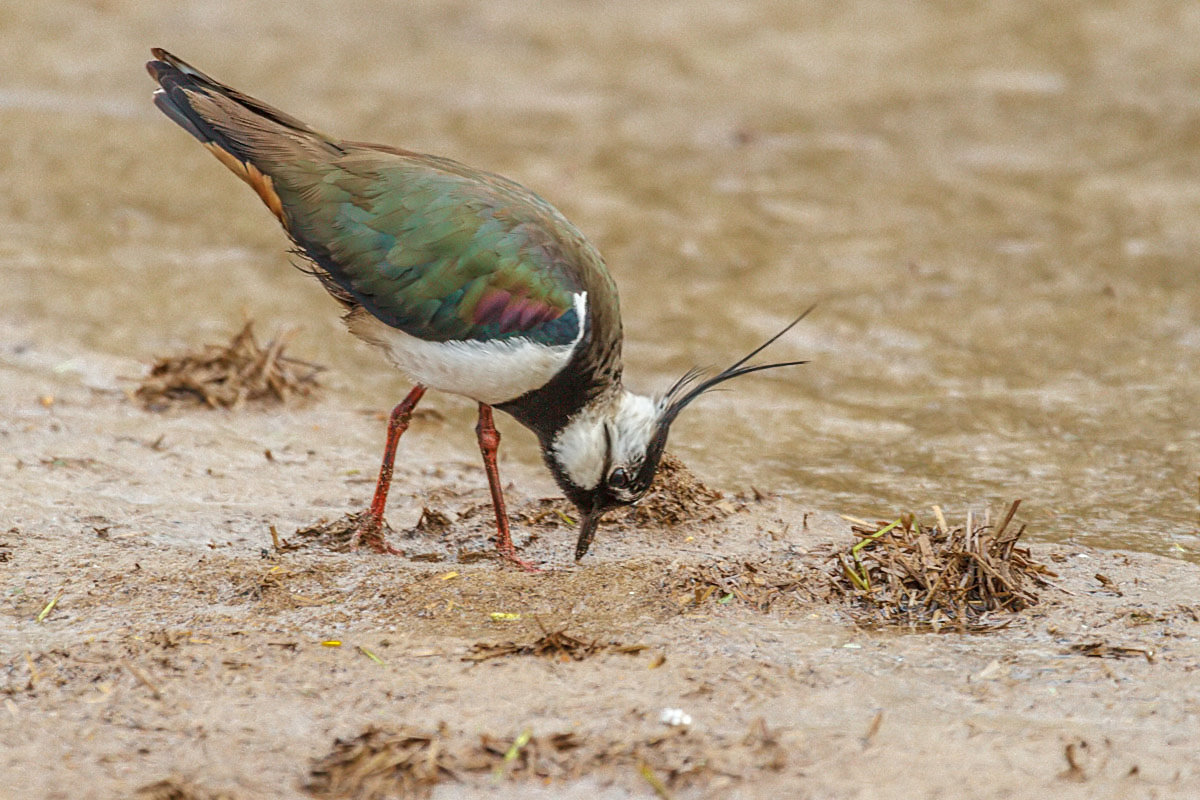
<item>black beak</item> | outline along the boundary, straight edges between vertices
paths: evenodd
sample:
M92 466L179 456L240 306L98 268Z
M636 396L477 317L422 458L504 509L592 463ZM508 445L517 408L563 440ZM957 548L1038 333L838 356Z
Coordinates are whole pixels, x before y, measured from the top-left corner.
M584 514L580 524L580 532L576 547L575 558L577 563L588 552L603 513L596 508Z

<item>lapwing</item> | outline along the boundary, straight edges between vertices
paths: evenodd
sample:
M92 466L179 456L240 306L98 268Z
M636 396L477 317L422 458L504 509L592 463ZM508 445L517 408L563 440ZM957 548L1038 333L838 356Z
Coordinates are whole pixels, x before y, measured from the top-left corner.
M745 357L715 375L692 369L660 396L645 396L628 391L622 384L622 329L617 288L598 251L571 222L541 197L514 181L442 157L336 138L208 76L164 50L155 48L146 68L158 84L153 103L253 189L286 230L305 267L344 308L349 331L378 348L416 385L390 414L382 466L370 508L362 515L352 544L396 553L384 538L382 524L398 441L408 426L415 407L429 388L466 397L478 403L477 435L495 512L497 553L510 563L531 570L513 546L496 460L500 438L493 421L493 407L508 413L537 436L545 463L563 492L581 513L575 560L585 556L604 512L639 501L651 487L672 423L684 408L710 388L745 374L806 363L798 360L754 365L748 362L803 318L804 314Z

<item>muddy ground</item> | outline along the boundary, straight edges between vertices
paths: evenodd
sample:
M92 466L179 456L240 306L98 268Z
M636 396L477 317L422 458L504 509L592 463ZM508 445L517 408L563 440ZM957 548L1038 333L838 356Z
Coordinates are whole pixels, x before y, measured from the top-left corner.
M810 508L729 485L700 520L670 526L635 517L604 526L585 561L572 563L574 532L544 498L556 494L545 472L526 462L502 461L520 549L548 568L543 574L522 574L489 557L486 487L462 407L420 415L403 443L388 517L408 558L344 552L338 543L296 533L298 528L365 506L372 488L384 408L350 408L336 391L284 409L146 411L128 395L144 365L91 353L44 349L12 330L0 369L3 517L0 554L4 625L0 625L0 794L13 798L258 798L399 796L402 784L363 782L371 753L414 753L407 776L433 781L434 797L800 797L827 798L996 797L1196 797L1200 791L1200 568L1180 560L1061 544L1033 546L1034 555L1057 573L1041 604L991 634L885 632L859 627L824 577L830 548L853 541L838 509ZM596 652L510 653L558 631L596 647ZM663 709L679 709L691 724L667 725Z
M422 790L364 778L376 761L443 797L1200 798L1200 590L1197 519L1200 208L1199 5L1161 0L1103 3L698 2L560 3L347 0L330 2L76 0L0 5L0 798L296 798ZM288 266L287 240L254 195L150 104L149 47L164 46L217 77L331 133L444 155L518 180L555 204L601 249L621 289L629 388L661 391L694 364L731 364L816 300L818 311L771 350L770 359L812 359L803 369L750 378L693 406L671 442L724 497L706 519L673 526L640 519L606 523L584 563L573 565L574 532L542 498L556 495L528 434L501 416L502 462L519 547L549 571L522 575L489 558L487 495L467 403L430 394L402 446L389 515L403 559L348 552L296 530L364 507L372 490L386 411L408 388L377 354L347 336L326 293ZM1059 574L1038 605L989 635L863 630L846 605L828 596L827 550L851 543L848 516L944 506L951 519L1020 496L1035 556ZM282 410L148 412L128 397L150 359L232 335L244 315L297 329L296 354L329 365L322 395ZM526 656L545 633L584 643Z

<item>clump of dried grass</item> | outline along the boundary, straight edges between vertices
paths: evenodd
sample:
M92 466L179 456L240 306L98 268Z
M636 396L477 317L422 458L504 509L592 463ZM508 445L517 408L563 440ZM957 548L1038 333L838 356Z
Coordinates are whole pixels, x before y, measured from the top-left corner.
M352 552L354 539L370 511L349 512L332 521L323 518L312 524L297 529L292 539L276 539L274 549L284 552L301 549L313 545L321 546L335 552ZM394 537L395 533L389 524L384 520L379 534L383 541L387 541L390 537ZM368 539L364 536L362 544L368 544ZM273 536L279 536L273 530Z
M1020 500L1013 502L999 526L994 527L985 520L982 525L968 512L964 525L949 527L939 507L934 507L936 519L933 525L924 525L912 514L903 514L894 522L873 524L853 519L851 529L860 540L851 547L833 552L830 574L835 592L854 600L859 609L857 620L863 624L940 630L985 631L1004 626L1009 620L1000 615L1025 609L1040 601L1035 587L1048 585L1047 576L1056 577L1047 567L1033 560L1028 549L1017 545L1026 525L1012 525Z
M648 648L645 644L627 645L612 641L606 643L595 639L582 639L566 633L565 629L549 630L538 620L542 635L534 640L522 643L511 641L496 643L477 643L472 646L471 653L463 657L464 661L478 662L502 657L528 655L544 657L560 661L581 661L592 656L604 653L615 653L635 655Z
M671 526L689 522L703 522L722 518L736 511L736 506L725 498L721 492L706 485L679 459L669 453L664 453L652 488L636 505L623 512L624 520L641 525L649 524Z
M332 751L313 766L306 789L316 796L334 798L354 798L358 800L382 800L393 797L428 797L436 784L446 778L457 781L462 756L448 750L444 727L435 734L406 729L390 732L369 728L357 737L336 740Z
M793 601L801 599L801 593L809 597L814 595L803 574L792 564L774 562L720 561L714 563L686 566L666 583L665 589L681 609L700 607L710 603L724 605L733 603L748 606L762 612L769 612L779 601Z
M669 789L684 788L719 774L730 780L749 779L764 770L781 770L787 763L787 750L777 735L758 720L743 736L721 734L691 735L684 727L651 733L588 733L575 731L536 735L528 729L511 740L485 734L475 739L452 735L444 724L434 733L406 728L392 732L370 727L356 737L336 740L331 752L313 764L305 789L315 797L345 800L384 800L388 798L428 797L438 783L447 780L468 784L485 779L533 779L544 785L552 781L576 780L588 774L624 783L627 789L649 785L662 797Z
M616 522L639 526L660 526L671 527L687 523L707 522L723 518L738 511L739 502L726 498L722 492L706 485L679 459L669 453L664 453L652 488L637 504L612 511L605 519L607 524ZM526 524L547 527L575 526L578 510L565 498L555 497L535 500L512 509L512 518Z
M213 408L238 408L247 403L282 404L294 398L309 396L318 386L316 377L323 367L285 355L287 333L279 334L265 345L259 345L253 333L253 321L247 321L241 330L226 345L204 345L197 351L158 359L135 392L135 397L151 410L162 410L175 405L201 405Z

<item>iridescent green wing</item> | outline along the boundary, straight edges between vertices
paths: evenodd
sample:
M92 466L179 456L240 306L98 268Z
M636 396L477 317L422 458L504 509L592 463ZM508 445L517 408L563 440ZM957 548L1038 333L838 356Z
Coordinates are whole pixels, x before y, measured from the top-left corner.
M573 297L598 278L606 290L612 284L596 252L577 229L547 203L514 182L443 159L350 145L343 156L328 160L288 160L269 165L290 235L334 285L385 323L425 340L487 340L521 336L546 344L568 344L576 339L580 326Z

